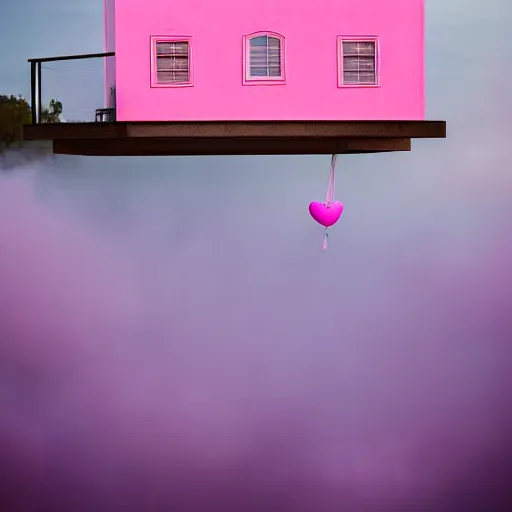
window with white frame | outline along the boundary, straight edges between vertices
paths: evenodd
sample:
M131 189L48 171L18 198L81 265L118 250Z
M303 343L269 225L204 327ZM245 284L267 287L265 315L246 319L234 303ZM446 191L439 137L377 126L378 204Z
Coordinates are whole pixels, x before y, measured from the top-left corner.
M154 80L157 85L187 84L191 82L190 63L190 42L186 40L155 40L155 47L156 71L154 74Z
M245 60L245 77L246 81L265 81L284 80L283 63L284 37L271 34L256 34L251 36L247 36L245 48L246 53Z
M342 62L342 73L340 77L340 85L378 85L377 68L377 40L341 40L341 41L340 55Z

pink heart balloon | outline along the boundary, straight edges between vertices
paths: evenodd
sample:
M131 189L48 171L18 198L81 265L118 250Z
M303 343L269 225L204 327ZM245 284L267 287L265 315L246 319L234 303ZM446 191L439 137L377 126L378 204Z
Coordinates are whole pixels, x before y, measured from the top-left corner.
M309 210L310 214L313 218L317 222L327 228L333 225L338 221L342 214L344 207L340 201L336 201L327 205L323 203L319 202L312 202L309 206Z

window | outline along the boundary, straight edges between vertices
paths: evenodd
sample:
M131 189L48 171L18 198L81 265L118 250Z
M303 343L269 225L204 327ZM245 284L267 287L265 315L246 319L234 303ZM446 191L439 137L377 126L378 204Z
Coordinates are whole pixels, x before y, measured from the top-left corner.
M244 37L244 51L245 57L244 84L280 83L284 83L284 37L273 33L258 33Z
M151 83L152 87L187 86L192 85L191 52L191 43L190 38L174 38L152 37L152 64Z
M357 39L339 37L338 42L339 68L338 86L345 86L360 87L369 86L378 86L378 40L374 38Z

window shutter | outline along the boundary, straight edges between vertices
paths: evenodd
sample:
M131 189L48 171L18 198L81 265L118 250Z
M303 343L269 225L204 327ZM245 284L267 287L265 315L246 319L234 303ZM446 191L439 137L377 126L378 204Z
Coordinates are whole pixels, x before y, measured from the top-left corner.
M343 57L343 83L348 85L352 84L367 85L376 85L376 43L373 41L343 41L342 45Z
M189 41L177 41L175 42L156 42L157 69L157 81L162 84L171 83L184 83L189 82L190 78L189 61Z
M268 37L268 76L275 77L281 77L281 39L274 37Z
M265 35L251 38L249 41L249 55L250 77L279 77L282 75L281 68L281 39L274 37Z

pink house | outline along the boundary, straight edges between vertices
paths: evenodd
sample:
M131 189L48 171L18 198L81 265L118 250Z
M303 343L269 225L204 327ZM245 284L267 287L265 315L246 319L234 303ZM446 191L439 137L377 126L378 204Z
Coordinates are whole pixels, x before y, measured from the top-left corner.
M32 123L23 127L24 140L51 140L54 152L58 154L119 156L174 155L335 154L410 151L413 138L446 138L446 122L425 120L424 0L254 0L248 3L240 0L187 0L180 2L165 0L104 0L104 53L30 59ZM105 108L98 108L89 121L80 123L42 123L41 104L42 62L105 57Z
M105 0L105 51L116 54L106 65L106 101L108 107L115 107L117 121L310 121L425 120L424 33L424 0L258 0L248 3L238 0L187 0L183 2L164 0Z

